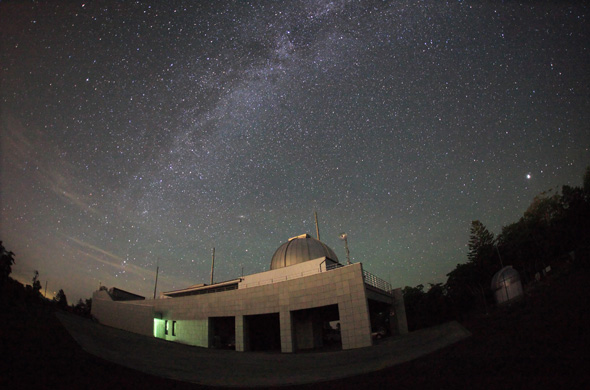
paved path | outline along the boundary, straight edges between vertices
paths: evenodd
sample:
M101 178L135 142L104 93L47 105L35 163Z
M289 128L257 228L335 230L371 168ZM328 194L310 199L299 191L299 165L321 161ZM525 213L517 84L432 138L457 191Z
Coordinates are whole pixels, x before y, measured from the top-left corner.
M342 351L290 354L255 352L240 352L200 348L140 335L101 325L70 314L58 313L58 318L80 346L87 352L109 361L150 374L182 381L214 386L252 387L290 385L327 381L354 376L375 371L408 361L432 352L470 336L469 332L456 322L451 322L435 327L414 332L404 336L386 339L377 345L371 347Z

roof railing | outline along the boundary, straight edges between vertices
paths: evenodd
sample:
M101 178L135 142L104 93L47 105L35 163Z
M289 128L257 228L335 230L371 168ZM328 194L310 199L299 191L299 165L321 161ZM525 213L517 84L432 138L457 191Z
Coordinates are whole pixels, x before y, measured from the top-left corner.
M327 271L343 267L345 266L339 263L326 263L326 271Z
M376 276L365 270L363 270L363 274L364 282L369 285L373 287L383 291L389 294L391 294L392 288L391 284Z

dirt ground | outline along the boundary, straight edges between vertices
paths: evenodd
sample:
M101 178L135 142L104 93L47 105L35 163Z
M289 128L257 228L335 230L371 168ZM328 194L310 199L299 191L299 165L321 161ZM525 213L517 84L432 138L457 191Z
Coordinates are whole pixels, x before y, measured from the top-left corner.
M588 270L576 270L566 274L550 276L528 294L525 299L509 307L495 308L487 315L479 315L463 320L462 324L473 333L472 337L419 359L372 373L335 381L295 386L299 389L350 389L373 388L426 389L454 389L472 387L478 389L518 388L523 389L541 389L550 388L565 389L590 388L590 294ZM0 388L11 389L201 389L207 387L160 378L122 367L95 357L83 351L65 330L54 314L52 309L42 305L26 305L22 303L5 303L1 305L0 338ZM295 387L280 387L287 390Z

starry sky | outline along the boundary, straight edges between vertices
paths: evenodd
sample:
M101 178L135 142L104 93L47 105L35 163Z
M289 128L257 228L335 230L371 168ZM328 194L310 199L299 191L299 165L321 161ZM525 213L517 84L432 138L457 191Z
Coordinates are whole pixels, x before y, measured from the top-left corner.
M274 251L291 237L307 232L315 236L314 209L318 214L321 238L345 263L346 253L338 233L346 231L352 260L397 287L442 282L457 263L465 262L471 220L480 219L493 233L518 220L536 194L562 184L580 186L585 167L590 165L590 33L586 2L410 1L106 1L94 2L0 2L1 127L0 240L17 255L12 277L29 284L36 269L50 297L62 287L71 302L88 297L101 285L114 286L150 297L153 293L156 265L160 265L158 292L210 281L211 249L216 251L215 282L267 270Z

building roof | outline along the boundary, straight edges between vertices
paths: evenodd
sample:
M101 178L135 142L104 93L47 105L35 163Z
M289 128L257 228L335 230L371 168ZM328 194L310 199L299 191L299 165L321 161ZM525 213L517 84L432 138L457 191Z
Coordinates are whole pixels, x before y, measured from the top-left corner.
M233 289L237 289L237 284L242 280L239 278L221 282L220 282L209 285L205 284L197 284L183 289L171 291L163 292L161 295L168 297L178 297L192 295L198 295L202 293L217 292L225 290Z
M108 291L108 293L114 301L122 301L141 300L145 300L145 297L140 295L129 292L115 287L111 287Z
M320 241L312 237L307 234L303 234L289 239L289 241L281 245L275 252L272 258L270 268L272 270L281 268L301 263L318 258L325 257L338 263L338 258L332 249Z

